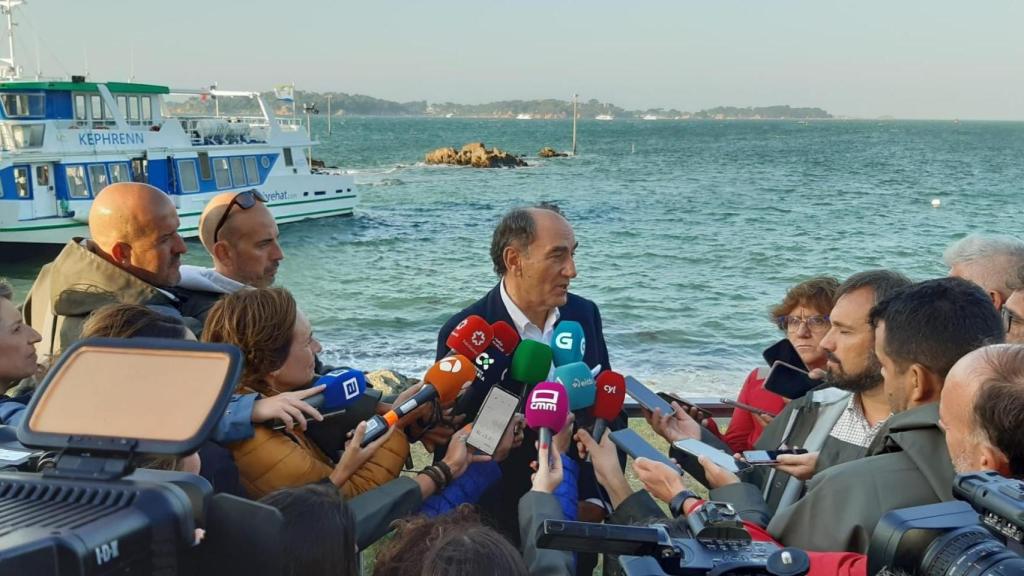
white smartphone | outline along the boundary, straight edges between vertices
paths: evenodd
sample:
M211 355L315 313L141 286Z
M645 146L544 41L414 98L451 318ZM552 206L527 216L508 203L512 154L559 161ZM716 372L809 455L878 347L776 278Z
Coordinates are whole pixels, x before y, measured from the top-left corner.
M743 462L724 452L714 447L697 440L691 439L684 439L673 443L673 446L683 451L696 457L703 455L708 457L714 463L731 472L736 473L751 468L750 464Z
M478 413L467 441L468 445L489 456L494 454L514 414L519 403L519 397L497 386L492 386Z

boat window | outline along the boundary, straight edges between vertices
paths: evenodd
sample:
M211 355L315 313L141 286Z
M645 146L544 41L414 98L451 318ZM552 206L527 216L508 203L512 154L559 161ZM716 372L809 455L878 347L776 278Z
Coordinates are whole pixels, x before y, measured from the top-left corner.
M123 162L116 162L109 165L110 182L113 183L130 181L130 177L127 163Z
M128 111L127 100L127 96L123 95L118 95L116 98L117 106L120 110L121 114L127 117Z
M106 111L101 96L97 95L92 95L90 98L91 116L93 120L104 120L106 117Z
M3 106L5 115L9 118L30 117L45 117L45 95L34 93L3 93L0 97L0 102Z
M105 165L101 164L93 164L88 166L90 184L94 195L99 194L100 191L107 186L108 182Z
M247 184L252 185L260 184L260 176L258 170L255 157L253 156L247 156L245 159L245 163L247 178Z
M231 187L228 158L213 158L216 187L219 189Z
M284 151L285 167L289 167L293 166L292 149L287 147L282 150Z
M196 160L191 159L185 160L178 160L179 181L182 193L199 192L199 185L196 170Z
M246 177L244 169L244 165L242 157L232 157L230 161L233 185L236 187L246 186Z
M133 123L138 121L140 117L139 105L139 101L138 96L129 96L128 99L128 111L127 116L130 123Z
M133 181L138 182L148 182L148 160L144 157L139 158L133 158L131 161L131 167L133 175Z
M45 132L45 124L11 124L0 127L2 129L5 145L9 149L33 148L42 146Z
M50 169L49 165L37 165L36 168L36 183L41 186L48 186L50 183Z
M203 180L208 180L212 179L210 160L207 152L199 152L198 157L200 171L200 175Z
M141 101L141 118L143 122L148 123L152 123L152 109L151 98L147 96L140 97Z
M67 176L68 193L70 198L88 198L89 194L84 175L84 166L79 165L67 166L66 170Z
M84 121L87 119L86 104L86 96L83 94L75 94L74 97L75 119L80 121Z
M30 191L28 179L29 177L29 169L25 166L14 167L14 179L18 197L23 198L28 198L30 195Z

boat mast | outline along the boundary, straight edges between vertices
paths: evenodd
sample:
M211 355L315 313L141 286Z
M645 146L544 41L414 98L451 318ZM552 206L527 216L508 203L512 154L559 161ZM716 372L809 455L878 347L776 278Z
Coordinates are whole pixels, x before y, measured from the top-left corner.
M19 78L22 70L16 64L15 60L14 37L14 29L15 23L13 17L13 9L23 4L24 0L0 0L0 12L6 17L8 40L8 57L0 58L0 64L5 65L0 68L0 79L7 80L15 80Z

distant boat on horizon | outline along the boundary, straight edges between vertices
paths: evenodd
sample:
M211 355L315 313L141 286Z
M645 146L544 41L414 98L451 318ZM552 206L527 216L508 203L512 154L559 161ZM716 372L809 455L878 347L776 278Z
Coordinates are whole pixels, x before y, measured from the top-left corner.
M642 116L642 120L646 120L649 121L653 120L657 120L660 118L657 116L652 114L649 114Z
M614 116L607 114L596 115L595 120L608 121L614 120Z
M533 118L531 114L527 113L521 113L516 116L517 121L518 120L530 120Z

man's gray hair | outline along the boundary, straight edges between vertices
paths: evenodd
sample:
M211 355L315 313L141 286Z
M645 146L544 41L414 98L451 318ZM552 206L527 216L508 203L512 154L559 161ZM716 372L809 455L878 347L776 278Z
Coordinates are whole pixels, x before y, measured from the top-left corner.
M1017 238L1005 235L988 235L975 233L955 242L946 249L943 256L944 263L951 268L959 264L966 269L960 274L965 278L980 285L987 290L998 292L1007 298L1015 289L1024 285L1019 278L1021 268L1024 264L1024 242Z
M0 298L9 300L13 300L13 290L10 284L4 278L0 278Z
M557 205L546 202L542 202L534 206L513 208L502 217L494 231L490 248L490 255L495 272L500 277L504 276L507 270L504 260L504 252L507 247L514 245L524 250L533 242L536 236L536 224L530 211L536 209L547 210L562 215L561 211Z

